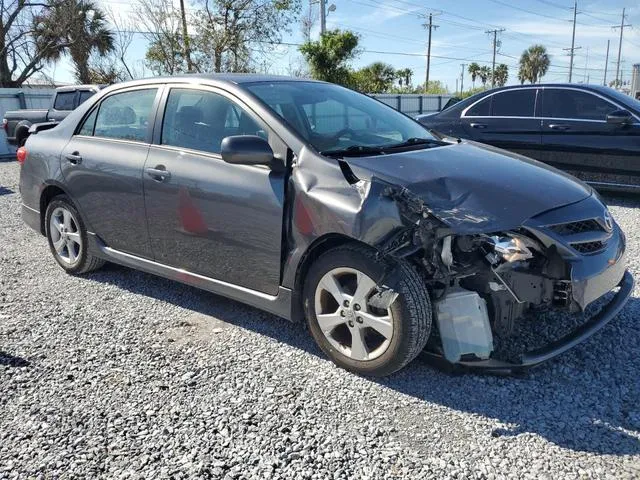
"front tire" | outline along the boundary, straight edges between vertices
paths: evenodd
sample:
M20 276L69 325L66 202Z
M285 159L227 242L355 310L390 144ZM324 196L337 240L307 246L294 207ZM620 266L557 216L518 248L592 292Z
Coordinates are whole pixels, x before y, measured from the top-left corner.
M427 290L421 277L409 263L401 261L396 266L398 273L388 305L373 300L380 300L377 284L382 281L389 266L377 259L374 251L365 245L347 245L330 250L319 257L309 269L304 288L304 306L309 328L317 344L337 365L355 373L373 376L386 376L402 368L415 358L425 346L430 335L432 316L431 304Z
M69 198L65 195L58 195L52 199L46 210L45 220L46 236L52 253L56 261L69 274L80 274L95 270L101 267L105 261L88 253L87 231L77 210Z

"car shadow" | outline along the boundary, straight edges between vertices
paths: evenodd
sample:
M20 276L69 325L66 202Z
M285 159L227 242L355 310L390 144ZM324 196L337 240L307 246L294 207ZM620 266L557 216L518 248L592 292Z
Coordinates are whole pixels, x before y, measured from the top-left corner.
M15 356L6 352L0 350L0 366L15 367L26 367L30 365L29 361L21 357Z
M635 372L640 371L640 358L630 349L600 349L608 354L606 358L594 356L591 351L593 342L603 341L602 336L607 335L606 341L616 343L612 338L619 337L620 329L610 325L594 337L553 362L537 367L522 377L503 377L473 374L453 375L439 371L419 359L391 377L368 380L423 401L497 420L505 426L492 430L492 438L534 433L561 447L578 451L612 455L640 455L640 383ZM285 320L234 301L165 279L108 263L103 269L85 276L94 281L112 284L120 288L216 318L228 323L269 337L319 357L325 358L302 323L292 324ZM640 313L640 299L632 298L615 322L633 324ZM624 338L626 346L640 344L640 329L631 327L624 330L636 338ZM621 357L629 364L624 369L620 368ZM412 411L407 414L411 419L416 413Z

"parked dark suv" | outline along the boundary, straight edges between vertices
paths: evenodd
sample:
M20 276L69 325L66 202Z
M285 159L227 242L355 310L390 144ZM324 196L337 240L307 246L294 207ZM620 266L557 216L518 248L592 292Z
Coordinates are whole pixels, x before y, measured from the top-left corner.
M34 133L17 153L22 164L20 183L23 220L47 237L54 259L70 274L83 274L111 261L193 285L241 301L295 321L305 317L317 345L337 364L362 374L387 375L399 369L423 351L457 365L495 369L530 367L557 355L590 336L618 313L632 292L633 280L625 268L625 236L592 188L543 164L490 147L435 139L420 124L369 97L332 84L278 77L230 75L149 79L111 86L88 100L53 129ZM498 344L512 332L515 323L544 309L577 313L616 287L621 288L598 313L568 336L515 360L493 356Z
M543 84L506 87L490 90L468 98L437 114L417 117L419 121L428 128L441 133L485 143L536 159L568 172L598 188L612 190L640 191L640 102L611 88L592 85L562 84Z

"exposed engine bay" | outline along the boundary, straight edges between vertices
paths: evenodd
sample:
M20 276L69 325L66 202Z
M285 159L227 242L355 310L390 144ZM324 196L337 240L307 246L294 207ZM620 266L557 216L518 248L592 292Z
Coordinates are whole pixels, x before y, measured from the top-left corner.
M525 228L494 233L456 234L432 213L426 204L404 187L389 186L382 193L399 203L402 216L412 225L395 233L380 246L380 256L408 259L420 267L433 296L435 317L444 358L450 363L490 359L496 339L504 339L513 334L516 323L527 313L551 309L560 309L569 313L580 311L585 307L572 298L571 266L559 253L555 246L547 247Z

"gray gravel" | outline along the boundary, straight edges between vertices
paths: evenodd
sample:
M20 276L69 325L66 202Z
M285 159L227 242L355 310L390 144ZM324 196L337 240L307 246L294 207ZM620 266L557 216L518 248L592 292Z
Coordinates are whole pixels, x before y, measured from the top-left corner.
M166 280L112 265L80 279L65 275L50 256L45 240L23 225L19 216L18 167L14 162L0 164L0 479L9 478L345 478L640 478L640 305L638 291L618 319L589 341L556 361L517 379L469 375L451 377L417 361L394 377L375 382L340 370L323 357L303 328L240 304ZM640 277L640 200L611 198L612 211L628 234L631 270Z

